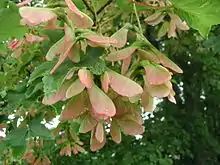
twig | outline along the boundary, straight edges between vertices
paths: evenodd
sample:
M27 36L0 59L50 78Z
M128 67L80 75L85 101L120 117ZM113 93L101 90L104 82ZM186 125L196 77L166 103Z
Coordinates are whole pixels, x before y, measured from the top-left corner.
M96 13L95 12L90 6L86 0L82 0L86 7L92 14L94 18L95 20L96 18Z
M92 13L94 20L95 23L94 26L97 24L97 19L99 18L97 18L100 13L109 5L113 2L113 0L109 0L105 3L107 4L105 4L96 12L94 8L94 4L92 4L93 8L91 7L87 1L88 0L82 0L87 9Z
M105 4L97 11L97 15L98 15L109 5L114 1L112 0L108 0L106 4Z

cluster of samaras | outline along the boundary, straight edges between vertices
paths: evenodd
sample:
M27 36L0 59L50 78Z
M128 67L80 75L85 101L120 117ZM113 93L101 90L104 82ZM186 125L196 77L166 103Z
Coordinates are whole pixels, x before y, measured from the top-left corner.
M60 101L68 101L60 116L61 124L71 119L80 124L79 133L86 133L91 131L91 150L95 151L103 147L106 141L106 125L110 126L110 134L113 141L120 144L121 138L121 132L127 135L134 135L144 133L143 121L141 115L141 106L147 112L152 112L154 107L153 102L153 97L162 98L167 97L171 102L175 103L174 92L170 81L172 77L172 73L167 68L179 73L183 73L181 69L164 55L154 48L146 48L136 43L129 45L127 43L129 28L125 27L122 28L110 37L101 36L90 30L93 24L93 22L87 15L83 13L73 4L71 0L65 0L67 5L64 9L67 21L64 28L65 36L51 47L46 56L46 61L59 60L50 73L53 74L62 63L67 59L72 60L74 64L80 62L80 51L85 53L88 46L95 48L100 47L105 48L105 52L101 58L107 63L114 65L115 63L121 67L121 72L119 73L107 67L101 76L94 75L90 68L82 67L68 73L65 81L60 89L52 95L44 97L42 103L46 105L52 105ZM46 24L46 29L57 29L56 24L58 16L53 9L46 8L22 7L19 9L22 19L22 24L32 27ZM71 155L71 150L74 154L85 151L79 146L83 144L74 133L74 131L68 130L64 131L58 126L56 135L61 137L58 143L64 146L60 153L62 155ZM25 39L11 42L8 47L16 52L17 56L22 54L22 45L37 42L41 42L45 37L36 36L35 34L27 34ZM147 18L148 23L157 22L161 21L161 13L156 13ZM137 81L133 74L137 69L141 70L143 74L141 76L142 81ZM67 142L70 135L75 142L71 143ZM180 28L180 25L176 23L179 19L175 18L175 26ZM131 67L135 63L140 64L139 67Z
M147 15L147 19L146 17L145 21L147 24L155 26L161 24L160 28L159 26L158 37L160 37L165 36L167 33L168 38L175 37L177 37L177 32L180 31L184 31L189 30L189 28L185 21L182 21L179 16L174 13L173 8L170 8L168 7L174 5L168 0L146 0L143 2L138 2L134 1L139 5L149 7L151 7L155 9L159 9L160 10L156 10L152 13L146 13Z
M44 148L43 140L30 140L28 144L28 147L26 152L22 158L22 159L26 159L28 163L36 165L50 165L51 163L48 157L41 152L40 154L36 154L34 151L36 150L34 149L42 150L43 146Z

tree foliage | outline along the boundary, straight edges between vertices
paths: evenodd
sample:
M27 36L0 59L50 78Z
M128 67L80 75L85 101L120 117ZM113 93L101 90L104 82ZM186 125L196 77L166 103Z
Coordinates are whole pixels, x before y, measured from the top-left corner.
M91 164L91 157L107 164L116 164L119 160L126 164L178 164L209 164L218 162L219 146L216 132L218 115L214 106L219 107L219 103L213 98L219 89L218 74L218 48L213 43L218 37L218 28L212 31L210 39L204 42L202 37L207 37L213 25L217 25L220 21L218 17L220 3L216 0L210 1L195 0L191 1L159 0L137 1L105 0L95 1L47 0L44 5L29 0L19 3L6 0L0 2L0 88L1 110L0 129L6 129L6 137L2 137L0 143L3 164L23 163L38 164L64 164L74 158L76 163ZM172 105L166 101L162 102L156 109L156 117L146 121L143 116L155 110L154 99L166 98L177 105ZM48 129L44 123L50 123L55 117L59 117L59 123L54 129ZM139 142L135 138L123 135L137 135L143 133L143 137ZM122 142L126 148L113 144L112 140L116 143ZM92 153L88 150L97 151L104 147L103 152ZM215 117L209 114L208 109L216 113ZM57 155L71 157L60 159ZM184 73L179 77L173 72ZM124 153L127 153L124 159L120 160ZM71 158L72 154L76 155L82 153L77 156ZM196 151L200 147L205 150ZM196 29L199 33L190 29ZM199 137L204 137L199 141ZM169 59L167 55L174 60Z

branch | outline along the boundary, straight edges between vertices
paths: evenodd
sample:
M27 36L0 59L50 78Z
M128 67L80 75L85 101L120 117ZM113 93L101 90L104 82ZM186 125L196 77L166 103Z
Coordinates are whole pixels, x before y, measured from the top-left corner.
M96 18L96 14L92 8L90 6L86 0L82 0L87 9L91 12L94 18L95 20Z
M114 1L112 0L108 0L106 4L101 7L97 12L97 16L98 15L109 5Z
M87 9L92 13L94 19L95 25L97 20L97 15L98 15L109 5L113 2L113 0L109 0L105 3L107 4L105 4L96 12L92 9L87 1L88 0L82 0Z

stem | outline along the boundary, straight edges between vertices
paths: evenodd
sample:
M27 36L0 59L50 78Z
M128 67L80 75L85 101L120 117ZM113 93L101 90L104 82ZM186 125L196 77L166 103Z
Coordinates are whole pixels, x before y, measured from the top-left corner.
M96 20L98 19L98 15L96 11L96 6L95 8L94 0L90 2L92 2L92 7L94 11Z
M143 34L143 31L140 21L137 11L136 5L137 4L133 3L133 7L134 11L138 24L139 29L142 34ZM132 1L135 2L134 0Z
M94 0L91 1L91 2L93 10L94 10L95 21L95 25L97 25L98 21L98 16L96 10L95 3L94 5Z
M93 6L89 6L91 5L87 2L87 0L82 0L87 9L91 12L94 18L94 22L96 23L94 25L95 27L98 23L98 15L107 7L114 1L112 0L108 0L100 9L99 8L97 12L97 10L94 3L94 0L91 0L91 4Z
M105 5L104 5L97 11L97 15L98 15L109 5L114 1L112 0L108 0Z

